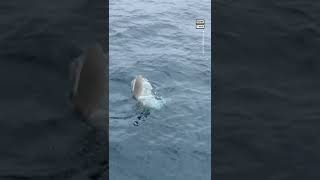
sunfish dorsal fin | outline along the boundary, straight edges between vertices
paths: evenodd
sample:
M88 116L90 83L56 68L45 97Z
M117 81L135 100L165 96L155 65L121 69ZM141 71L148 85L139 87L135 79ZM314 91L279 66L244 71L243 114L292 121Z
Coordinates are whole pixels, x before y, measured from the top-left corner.
M143 94L143 84L144 86L143 82L144 80L142 75L137 75L139 76L135 76L137 77L133 80L132 89L133 96L137 99Z

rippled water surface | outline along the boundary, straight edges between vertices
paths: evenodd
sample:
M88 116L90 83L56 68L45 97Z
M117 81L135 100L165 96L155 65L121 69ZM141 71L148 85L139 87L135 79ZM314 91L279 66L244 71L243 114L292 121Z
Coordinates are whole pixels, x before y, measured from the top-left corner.
M109 177L113 180L133 180L137 179L164 180L210 180L211 148L211 61L210 28L211 24L210 13L210 1L206 0L201 2L193 0L181 1L171 1L167 0L155 1L138 1L110 0L109 5L109 44L110 48L109 85L110 135L109 154L110 166ZM155 93L166 101L160 109L144 109L132 98L130 85L132 78L141 73L151 84ZM204 31L195 28L195 22L198 18L206 20L206 27Z

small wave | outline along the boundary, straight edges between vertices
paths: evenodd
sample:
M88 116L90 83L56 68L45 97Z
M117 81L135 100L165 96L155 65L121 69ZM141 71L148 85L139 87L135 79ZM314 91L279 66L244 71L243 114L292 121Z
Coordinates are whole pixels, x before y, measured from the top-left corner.
M162 97L158 97L151 95L153 96L141 96L139 99L144 107L148 107L150 108L159 110L165 103L166 105L166 103L165 99L161 98Z

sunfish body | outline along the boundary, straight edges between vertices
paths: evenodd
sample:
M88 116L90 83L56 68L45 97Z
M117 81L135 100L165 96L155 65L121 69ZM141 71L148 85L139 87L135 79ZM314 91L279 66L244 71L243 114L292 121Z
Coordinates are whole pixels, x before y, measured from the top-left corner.
M107 59L103 52L102 48L98 45L94 46L86 49L82 55L71 64L71 76L72 88L70 96L75 111L79 113L82 117L88 120L96 119L94 120L98 122L97 119L101 119L98 121L103 121L101 116L101 118L93 117L99 114L104 114L100 108L101 104L101 100L103 100L106 94L106 88L107 78L105 74L106 63Z
M133 97L137 100L139 100L140 97L144 95L144 83L145 79L141 76L143 75L139 75L134 79L133 79L131 84L132 88Z
M133 96L135 99L139 101L141 99L146 98L144 97L149 97L153 96L152 89L153 89L149 81L142 76L143 75L139 75L134 78L131 83Z
M153 88L149 81L141 75L137 75L131 82L131 88L133 97L140 103L145 107L153 108L156 109L160 109L164 102L160 97L156 97L154 93L152 92Z

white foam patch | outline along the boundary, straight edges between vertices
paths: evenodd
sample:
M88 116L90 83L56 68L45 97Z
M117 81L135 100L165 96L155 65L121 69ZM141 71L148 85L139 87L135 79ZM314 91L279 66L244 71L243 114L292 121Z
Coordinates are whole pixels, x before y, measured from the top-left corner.
M165 106L166 101L162 97L158 96L153 92L153 88L149 81L147 79L143 78L143 92L141 96L139 96L138 101L145 107L156 109L160 109L164 104Z

